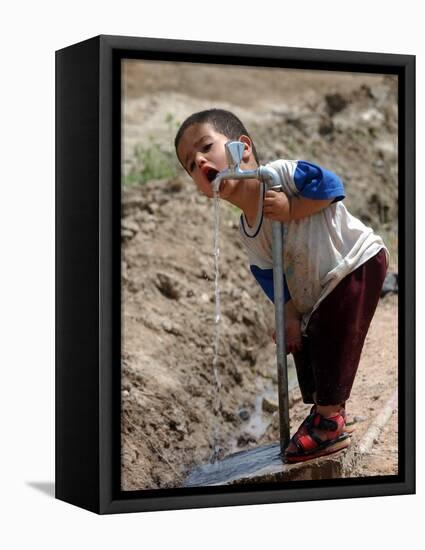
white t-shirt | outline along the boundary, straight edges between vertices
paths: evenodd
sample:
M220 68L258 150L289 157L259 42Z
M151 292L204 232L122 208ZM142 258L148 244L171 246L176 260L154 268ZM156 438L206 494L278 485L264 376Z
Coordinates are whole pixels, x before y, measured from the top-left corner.
M269 164L279 173L284 192L290 197L300 196L319 199L335 199L332 204L314 215L284 224L283 261L286 288L285 292L286 300L292 299L295 307L302 315L302 330L305 331L310 316L320 303L336 286L343 278L375 255L382 249L386 250L388 262L388 253L380 236L376 235L372 229L350 214L341 201L344 196L344 189L341 180L334 174L316 165L304 161L278 160ZM272 221L263 217L263 203L266 187L261 183L260 196L256 219L253 226L249 227L244 215L240 216L240 232L242 241L247 249L251 271L268 296L273 300Z

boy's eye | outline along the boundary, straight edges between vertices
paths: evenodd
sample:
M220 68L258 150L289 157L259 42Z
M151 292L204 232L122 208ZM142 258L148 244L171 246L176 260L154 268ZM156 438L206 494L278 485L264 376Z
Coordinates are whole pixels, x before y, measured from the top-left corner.
M213 144L214 143L207 143L201 147L201 151L204 153L209 151L211 148ZM192 172L195 168L196 165L194 160L189 165L188 170L189 168L189 172Z

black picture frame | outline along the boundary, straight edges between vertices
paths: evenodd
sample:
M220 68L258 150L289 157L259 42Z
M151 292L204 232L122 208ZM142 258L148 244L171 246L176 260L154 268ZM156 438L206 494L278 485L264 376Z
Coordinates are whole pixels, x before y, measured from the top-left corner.
M415 493L415 56L407 55L323 50L101 35L56 51L56 498L100 514L190 508L407 494ZM120 61L124 58L193 62L390 74L398 76L399 88L399 359L399 472L398 476L330 480L326 482L292 482L287 485L253 485L180 488L122 492L119 481L120 461L120 168Z

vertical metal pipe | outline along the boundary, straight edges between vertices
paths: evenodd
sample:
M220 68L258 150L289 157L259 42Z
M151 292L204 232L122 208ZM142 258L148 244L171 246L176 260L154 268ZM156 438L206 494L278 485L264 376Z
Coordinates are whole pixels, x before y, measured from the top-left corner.
M289 443L290 437L289 406L288 378L287 367L285 335L284 300L284 275L283 260L284 244L283 223L276 221L272 221L272 244L274 299L275 315L276 345L276 355L278 382L279 417L280 437L280 445L282 456ZM265 184L267 188L277 191L283 191L279 176L275 170L269 166L259 166L259 177Z
M280 435L280 444L282 455L289 443L290 435L288 381L286 355L285 332L284 307L283 262L283 224L277 221L272 221L272 228L273 277L274 291L275 322L276 338L276 351L278 382L279 415Z

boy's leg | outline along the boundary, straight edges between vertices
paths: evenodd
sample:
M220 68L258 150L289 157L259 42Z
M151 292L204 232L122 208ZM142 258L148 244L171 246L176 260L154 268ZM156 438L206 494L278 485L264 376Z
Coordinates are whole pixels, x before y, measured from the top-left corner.
M365 338L378 302L387 267L385 252L382 251L341 281L331 294L325 298L311 318L307 329L309 357L308 364L298 360L297 370L308 380L307 384L314 385L315 389L314 397L317 405L295 433L285 453L285 457L288 462L298 462L330 454L350 446L350 437L345 426L345 415L340 411L330 416L323 416L319 409L327 409L331 405L342 405L350 395Z
M307 330L309 343L311 367L315 384L316 398L316 403L320 405L334 405L344 403L349 397L359 363L364 341L379 300L380 294L387 269L385 253L382 249L379 253L342 280L334 290L325 298L311 318Z
M311 362L309 340L308 338L302 336L302 345L300 350L293 354L297 375L299 385L302 396L303 402L307 404L311 404L315 403L314 399L315 385L314 374Z

